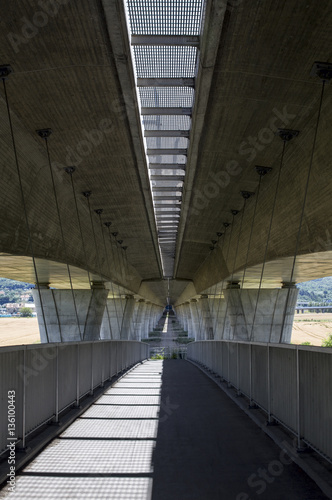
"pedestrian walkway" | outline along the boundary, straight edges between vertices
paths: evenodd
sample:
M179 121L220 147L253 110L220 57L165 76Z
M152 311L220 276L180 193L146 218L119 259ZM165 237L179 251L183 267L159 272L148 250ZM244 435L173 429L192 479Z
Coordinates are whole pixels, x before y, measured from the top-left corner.
M23 470L17 479L15 493L8 493L5 488L0 494L0 498L25 499L52 499L162 500L318 500L326 498L317 487L234 403L223 391L195 366L185 360L166 360L162 361L149 361L139 366L123 377Z

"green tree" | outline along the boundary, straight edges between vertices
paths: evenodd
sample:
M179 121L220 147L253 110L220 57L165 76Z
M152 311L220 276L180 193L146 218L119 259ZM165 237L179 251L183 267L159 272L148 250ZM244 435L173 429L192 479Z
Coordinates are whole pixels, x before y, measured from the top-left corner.
M322 347L332 347L332 335L330 334L322 343Z
M23 317L32 317L32 309L27 307L24 307L20 309L20 316Z

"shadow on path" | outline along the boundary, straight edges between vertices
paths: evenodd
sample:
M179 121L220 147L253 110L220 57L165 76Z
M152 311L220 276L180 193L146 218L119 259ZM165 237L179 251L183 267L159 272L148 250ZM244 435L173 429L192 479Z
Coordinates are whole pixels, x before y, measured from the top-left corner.
M258 499L279 500L315 500L327 498L310 478L282 452L268 436L258 427L205 375L191 363L181 360L164 360L162 382L161 407L154 461L153 487L152 500L250 500Z

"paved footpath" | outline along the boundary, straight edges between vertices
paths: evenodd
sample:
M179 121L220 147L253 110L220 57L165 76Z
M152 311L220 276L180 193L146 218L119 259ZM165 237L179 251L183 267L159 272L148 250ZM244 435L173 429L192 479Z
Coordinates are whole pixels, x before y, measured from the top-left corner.
M78 419L47 446L17 477L15 492L10 493L7 488L0 491L0 498L25 500L50 499L165 500L317 500L326 498L309 478L300 469L281 454L281 450L205 375L196 367L184 360L167 360L163 361L149 361L131 371L109 389Z
M154 461L153 500L305 500L314 500L327 498L309 477L287 457L283 456L280 449L218 386L196 367L187 361L177 360L166 360L163 365L162 404Z

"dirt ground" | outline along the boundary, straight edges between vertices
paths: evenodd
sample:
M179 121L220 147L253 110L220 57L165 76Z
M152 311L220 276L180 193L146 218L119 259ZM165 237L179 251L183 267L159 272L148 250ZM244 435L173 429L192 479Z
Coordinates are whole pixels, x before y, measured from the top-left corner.
M300 344L304 342L309 341L312 345L321 346L322 341L332 333L332 313L301 313L299 314L295 314L291 342L294 344Z
M0 318L0 346L17 345L39 343L40 341L38 322L36 317L31 318Z
M307 313L303 314L296 314L294 318L292 337L291 343L298 344L308 341L313 345L320 346L323 340L330 334L332 334L332 314L326 313ZM39 343L40 338L37 318L0 318L0 346L17 345Z

